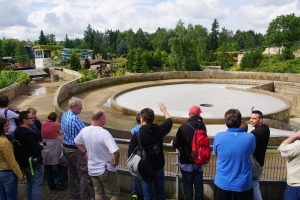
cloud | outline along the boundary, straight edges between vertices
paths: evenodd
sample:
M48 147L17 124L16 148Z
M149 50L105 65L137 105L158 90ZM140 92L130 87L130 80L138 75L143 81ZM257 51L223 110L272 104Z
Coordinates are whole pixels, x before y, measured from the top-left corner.
M68 12L63 12L63 19L65 23L72 23L73 21L72 17L71 16Z
M205 27L209 30L214 19L219 20L220 28L224 27L229 30L235 30L239 29L243 31L253 30L265 34L270 22L278 16L284 14L295 13L298 17L300 14L300 5L299 0L219 0L111 0L87 0L83 1L77 0L38 0L14 0L15 5L11 4L11 0L0 0L2 5L0 8L0 37L4 36L9 38L12 36L19 38L30 38L33 40L37 40L41 29L46 34L55 34L58 40L63 40L66 34L71 40L77 37L82 38L88 24L94 29L103 32L108 29L118 29L122 31L132 28L135 32L139 27L152 34L159 27L173 30L180 18L186 25L190 24L195 25L199 24ZM26 34L21 33L26 30Z
M45 15L44 22L49 24L51 26L58 26L60 22L59 16L58 18L55 13L51 12L46 14Z
M4 5L0 6L0 26L1 28L5 28L17 26L30 27L34 27L36 26L32 23L28 21L28 15L24 10L17 6L12 4L6 4L8 5Z

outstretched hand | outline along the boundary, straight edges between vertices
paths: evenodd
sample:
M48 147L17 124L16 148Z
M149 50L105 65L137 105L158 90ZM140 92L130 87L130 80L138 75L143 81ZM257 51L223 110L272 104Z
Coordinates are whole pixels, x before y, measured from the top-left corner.
M157 104L159 105L161 111L163 112L166 119L169 118L171 118L168 112L167 111L166 106L162 103L161 102Z
M159 102L158 104L160 108L160 109L163 113L166 109L166 107L163 103Z

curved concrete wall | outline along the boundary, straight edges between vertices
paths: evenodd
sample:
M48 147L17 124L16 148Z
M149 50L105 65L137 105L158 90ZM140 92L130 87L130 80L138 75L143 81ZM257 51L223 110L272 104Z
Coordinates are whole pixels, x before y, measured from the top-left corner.
M259 72L237 72L215 71L196 71L191 72L164 72L148 74L140 74L125 76L99 79L82 83L77 83L77 79L60 87L55 94L54 103L55 109L59 117L62 115L63 111L59 106L63 101L72 96L81 93L81 92L103 87L134 82L152 81L174 79L200 79L209 79L205 82L218 83L245 84L257 85L257 89L256 92L266 93L263 90L275 91L276 94L270 92L270 95L276 95L277 99L281 95L288 98L291 102L291 109L286 109L286 112L279 112L282 114L271 114L265 117L281 120L286 122L289 116L289 112L294 113L293 116L300 116L300 105L296 103L300 101L300 99L298 91L300 91L300 75L296 74L269 73ZM293 89L297 92L293 92L290 88L292 85ZM65 70L64 73L70 73L69 71ZM275 82L270 84L270 81Z
M62 114L63 114L64 110L61 109L59 105L64 101L70 97L76 94L80 93L81 92L74 93L74 88L80 88L78 81L82 76L79 72L73 71L74 70L63 69L63 73L62 76L68 78L73 77L72 81L60 86L56 92L54 98L53 103L55 111L59 119L60 119Z
M22 82L21 83L17 83L9 86L0 90L0 95L7 95L9 99L10 100L11 100L20 95L26 91L27 91L28 87L28 85Z

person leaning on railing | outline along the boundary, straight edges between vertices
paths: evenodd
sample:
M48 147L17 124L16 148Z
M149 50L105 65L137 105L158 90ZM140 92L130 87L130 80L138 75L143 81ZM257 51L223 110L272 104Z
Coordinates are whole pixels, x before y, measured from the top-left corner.
M298 131L288 138L282 142L280 146L278 147L278 151L280 152L282 157L286 157L288 159L286 164L287 168L287 186L285 190L284 196L284 200L296 200L300 199L300 172L299 174L300 168L300 131Z

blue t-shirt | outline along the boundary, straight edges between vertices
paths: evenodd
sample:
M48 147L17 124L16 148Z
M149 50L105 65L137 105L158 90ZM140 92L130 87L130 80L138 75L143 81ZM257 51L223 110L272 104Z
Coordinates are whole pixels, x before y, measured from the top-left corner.
M132 135L137 132L138 132L141 126L142 125L139 125L135 126L135 127L130 130L132 131L130 131Z
M217 157L216 170L216 174L214 182L218 187L224 190L238 192L243 192L248 190L253 187L252 180L252 165L251 158L254 152L255 148L255 138L253 134L245 132L240 128L230 128L226 131L217 133L214 139L213 150Z

